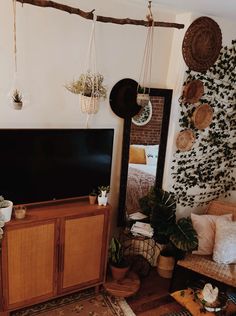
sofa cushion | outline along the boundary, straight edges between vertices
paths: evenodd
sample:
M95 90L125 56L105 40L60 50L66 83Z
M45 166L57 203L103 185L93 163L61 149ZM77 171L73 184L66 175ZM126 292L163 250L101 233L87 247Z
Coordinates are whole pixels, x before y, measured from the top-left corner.
M225 220L226 219L231 221L232 219L232 214L226 214L221 216L213 215L199 215L191 213L191 218L193 226L197 233L198 237L198 250L192 252L195 254L202 255L211 255L213 252L215 236L215 229L216 221L217 219L221 220Z
M217 220L216 223L215 243L213 253L213 260L219 263L229 264L234 263L236 263L236 222L225 221L221 221Z

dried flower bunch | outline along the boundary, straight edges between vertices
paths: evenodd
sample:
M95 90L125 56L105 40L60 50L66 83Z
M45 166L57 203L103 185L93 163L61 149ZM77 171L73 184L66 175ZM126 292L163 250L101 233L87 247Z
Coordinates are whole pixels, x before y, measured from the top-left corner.
M66 89L75 94L81 94L90 97L94 97L106 99L106 93L107 92L105 87L103 84L104 77L100 74L99 73L95 74L91 73L92 72L88 72L85 74L81 74L78 80L73 80L70 84L66 85Z
M13 91L12 100L13 98L13 102L20 103L22 102L22 94L18 91L20 90L16 89Z

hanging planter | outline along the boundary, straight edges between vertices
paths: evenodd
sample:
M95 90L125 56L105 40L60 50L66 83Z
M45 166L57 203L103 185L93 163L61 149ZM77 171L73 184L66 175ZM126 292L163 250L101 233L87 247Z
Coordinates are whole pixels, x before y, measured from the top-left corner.
M75 94L79 94L80 96L80 102L81 110L83 113L92 114L96 114L98 111L98 109L100 98L106 99L106 92L107 92L105 87L103 84L103 77L100 73L94 74L88 71L86 74L81 74L78 80L73 81L69 84L65 86L67 90Z
M89 44L87 68L88 70L81 74L78 80L75 80L65 86L70 92L80 95L80 104L82 113L87 113L87 125L88 127L89 114L97 114L99 107L99 102L101 98L105 99L107 91L103 83L103 79L104 79L102 75L96 71L96 61L95 38L95 29L96 15L94 15L92 30Z
M23 89L21 82L21 80L19 80L19 76L17 72L17 38L16 25L17 27L16 18L16 0L12 0L13 8L13 31L14 41L13 45L14 49L14 72L12 86L7 96L8 100L8 101L13 108L20 111L25 103L28 103L27 98L27 93L25 93L25 89Z
M144 52L141 70L137 90L137 100L136 100L138 105L144 107L148 105L150 100L150 87L151 75L152 61L153 39L154 28L153 21L153 16L151 10L151 2L150 0L148 5L149 13L147 17L149 23L149 27L147 29L147 34Z

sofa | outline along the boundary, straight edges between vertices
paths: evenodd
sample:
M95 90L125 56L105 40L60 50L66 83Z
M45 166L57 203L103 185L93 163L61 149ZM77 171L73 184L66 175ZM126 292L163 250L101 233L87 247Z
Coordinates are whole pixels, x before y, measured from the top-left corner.
M174 279L177 275L177 270L181 270L180 275L182 279L187 277L188 273L192 272L198 275L206 277L207 280L211 280L216 281L215 283L226 285L231 287L236 288L236 263L228 264L218 263L212 260L212 255L207 255L191 254L193 253L185 255L187 256L184 259L180 260L176 263L175 271L173 277ZM211 201L206 210L206 214L213 215L217 215L232 214L232 219L236 222L236 204L223 201ZM174 286L175 290L179 287ZM173 286L174 281L172 283L172 290ZM235 248L236 246L236 239L235 241Z

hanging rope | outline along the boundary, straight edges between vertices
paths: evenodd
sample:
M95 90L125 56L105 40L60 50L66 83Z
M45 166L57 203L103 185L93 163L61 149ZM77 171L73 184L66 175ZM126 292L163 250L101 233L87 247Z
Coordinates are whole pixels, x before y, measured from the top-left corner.
M15 74L17 71L17 46L16 41L17 43L16 39L17 41L16 34L16 0L12 0L13 8L13 29L14 45L14 58L15 70Z
M147 34L142 62L141 70L138 84L137 88L137 92L138 96L137 101L139 105L144 106L148 103L150 97L145 95L150 93L151 78L152 62L153 43L154 31L154 24L153 15L151 9L151 1L149 1L148 10L149 11L147 15L146 16L148 20L150 25L147 30Z
M95 27L97 18L95 14L94 13L92 28L89 43L87 55L87 59L84 65L84 73L83 92L80 99L81 105L81 109L83 113L87 113L86 124L87 129L88 127L89 119L91 115L97 113L98 109L99 97L98 88L99 90L98 83L98 78L96 60L96 48L95 31ZM86 96L86 85L90 80L91 88L91 96L89 97Z

